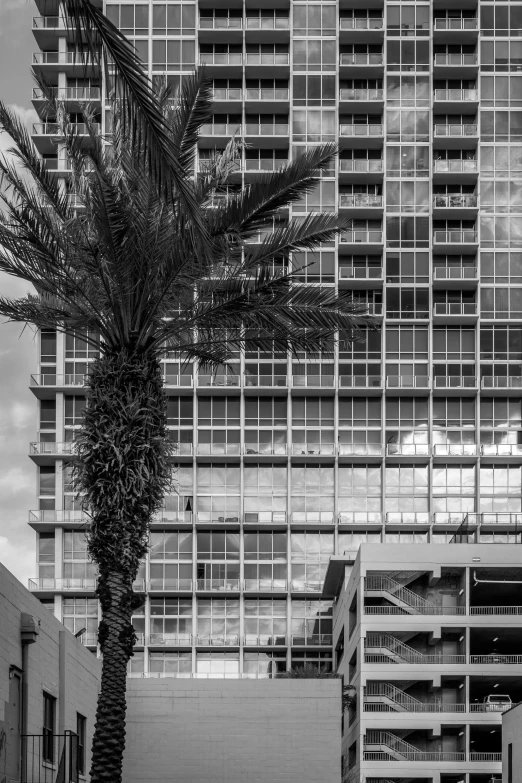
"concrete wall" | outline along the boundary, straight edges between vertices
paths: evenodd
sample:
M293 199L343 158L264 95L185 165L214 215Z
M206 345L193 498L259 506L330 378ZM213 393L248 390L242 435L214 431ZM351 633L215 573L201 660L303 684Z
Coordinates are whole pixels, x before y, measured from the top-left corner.
M17 758L20 746L17 728L21 707L21 693L16 692L15 680L22 669L21 618L23 612L33 616L38 633L35 643L28 645L28 697L27 734L41 736L43 727L43 691L56 698L56 734L63 734L65 730L76 732L77 711L87 719L87 771L93 731L95 711L101 670L100 663L49 611L0 563L0 783L18 782L20 772Z
M341 680L222 680L130 679L128 683L127 737L124 767L123 783L212 783L341 783Z
M502 717L502 783L522 783L522 704L505 713ZM508 746L512 744L512 771L511 780L508 774Z

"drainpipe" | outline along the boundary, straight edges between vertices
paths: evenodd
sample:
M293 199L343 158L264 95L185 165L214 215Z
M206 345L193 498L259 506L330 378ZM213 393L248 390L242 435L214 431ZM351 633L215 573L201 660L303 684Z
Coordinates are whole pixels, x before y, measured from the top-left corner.
M22 612L21 617L21 633L22 655L22 735L28 735L28 722L29 684L28 680L29 664L29 645L36 642L36 638L39 633L34 617L28 613Z

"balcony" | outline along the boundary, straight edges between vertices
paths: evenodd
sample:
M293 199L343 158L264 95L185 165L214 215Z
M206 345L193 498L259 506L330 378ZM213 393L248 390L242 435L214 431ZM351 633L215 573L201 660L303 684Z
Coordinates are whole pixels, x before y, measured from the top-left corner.
M340 31L365 30L383 30L383 18L379 17L354 17L352 18L340 17Z
M53 578L43 577L29 580L28 587L30 591L68 591L89 592L94 593L97 587L97 578Z
M382 159L341 159L339 161L339 173L362 174L382 174L383 170L383 163Z
M376 66L383 66L383 53L341 53L339 62L341 66L353 66L357 67Z
M285 511L271 512L273 511L266 511L262 512L244 512L244 524L262 525L264 524L273 525L287 525L287 516Z
M452 18L434 18L434 31L462 31L467 30L478 31L478 17L466 18L450 17Z
M226 511L199 511L196 518L198 524L225 525L239 526L240 522L240 517L238 512L230 511L224 512Z
M405 762L409 761L426 763L445 762L462 762L466 760L466 751L432 751L422 750L388 731L367 730L364 740L363 757L365 761L377 761L389 763ZM499 754L486 754L490 755L501 755Z
M193 586L192 579L182 579L160 578L152 578L147 583L147 589L152 592L156 591L163 592L192 592Z
M487 526L492 525L522 525L522 513L510 512L484 512L479 514L468 514L466 519L476 523L479 522L482 524Z
M289 53L285 52L258 52L250 53L246 52L246 66L289 66Z
M291 516L291 521L292 525L334 525L334 513L329 511L321 511L299 512L294 511Z
M393 389L429 389L429 377L420 375L419 376L405 375L395 376L397 375L391 375L386 377L386 388Z
M478 242L478 235L476 231L472 229L466 229L462 230L451 230L447 231L441 230L435 230L434 235L434 244L455 245L476 245Z
M436 322L473 321L478 317L477 306L477 302L435 302L433 309L433 316Z
M383 279L383 268L376 266L340 266L338 272L338 276L339 282L346 281L355 282L353 283L367 281L374 283Z
M196 589L201 592L240 592L240 579L198 579L196 585Z
M74 441L66 442L34 442L30 443L30 450L29 452L31 457L42 457L64 455L73 455L75 452L75 445Z
M383 240L383 232L380 230L354 230L350 231L342 231L339 237L339 242L349 244L372 245L382 244Z
M287 456L287 443L275 443L277 444L269 443L245 443L243 451L244 455L249 456Z
M494 390L496 389L505 391L512 390L518 390L522 389L522 376L501 376L493 375L491 376L482 376L481 381L481 388L485 390Z
M242 132L241 125L236 123L206 123L201 126L200 133L201 136L210 136L231 137L235 135L241 135Z
M246 21L246 26L247 30L260 30L262 31L267 30L271 31L284 30L289 30L289 17L281 17L271 16L263 17L255 16L251 17L247 16Z
M269 593L276 592L287 592L287 579L245 579L243 584L244 592L251 592L260 593L269 592Z
M200 16L199 25L199 30L243 30L243 21L242 17L206 17Z
M189 634L176 634L152 633L147 638L147 643L149 646L170 647L190 647L192 644L192 636Z
M220 635L214 634L209 634L207 635L198 635L196 638L196 642L198 646L216 646L220 647L227 646L239 646L240 643L238 635L232 634L224 634Z
M291 454L294 456L334 456L337 452L337 447L333 444L315 444L293 443L291 450Z
M289 125L284 123L246 123L245 134L247 136L263 137L272 136L289 136Z
M379 137L383 136L383 124L341 124L339 128L339 137Z
M431 452L430 445L426 444L404 444L386 443L386 456L409 457L423 457L425 458L429 457Z
M433 457L454 457L477 456L478 452L478 448L476 444L437 444L433 446Z
M292 388L335 388L335 375L301 375L295 376L292 376Z
M385 516L386 524L398 525L414 525L418 524L427 525L430 521L430 517L428 512L387 512Z
M54 30L60 27L64 27L62 18L58 16L39 16L33 17L32 28L34 30Z
M273 646L287 646L287 636L271 635L261 635L259 636L251 634L246 634L243 640L245 647L255 647L262 646L260 647Z
M341 102L382 102L384 99L384 92L382 88L367 89L363 88L340 88L339 98Z
M79 524L83 525L88 524L90 518L85 511L77 510L62 509L60 510L33 510L29 511L29 524L39 523L52 525L59 524Z
M383 453L383 448L381 444L377 443L341 443L338 448L339 457L382 457Z
M354 389L382 389L382 376L345 375L341 375L339 378L339 388Z
M476 137L478 134L478 128L477 124L436 124L434 127L434 136L439 138L446 137L460 138L465 137Z
M467 516L465 512L433 512L433 523L439 525L461 525L464 521Z
M478 206L477 196L472 194L464 194L457 193L453 194L438 194L433 197L433 205L434 209L476 209Z
M184 442L172 442L171 445L172 453L171 451L172 456L192 456L193 452L193 444Z
M291 643L295 646L331 646L332 642L332 634L314 634L312 635L302 635L304 636L295 635L291 637Z
M83 78L92 76L97 72L98 67L91 55L78 52L40 51L32 54L32 63L33 67L37 72L46 74L55 73L62 71L69 75L77 75Z
M261 375L257 376L248 374L244 376L244 386L247 387L265 388L280 387L287 387L288 383L288 377L285 375Z
M167 387L193 387L193 379L192 375L164 375L164 385Z
M448 266L444 267L440 266L436 266L433 270L433 275L434 283L438 282L443 283L445 288L447 283L464 282L476 283L478 276L478 271L476 266Z
M213 375L199 375L197 379L197 387L239 387L241 384L241 379L240 375L234 375L217 374Z
M32 133L36 136L60 136L61 134L60 125L57 123L49 122L47 123L34 123L32 127ZM86 123L71 123L69 126L74 134L89 136L89 130ZM93 123L91 127L94 132L98 133L101 127L98 123Z
M244 168L245 172L256 172L261 173L270 172L274 172L283 166L287 165L289 162L287 158L269 159L271 158L265 159L261 158L259 159L246 159Z
M246 101L259 101L264 103L282 101L289 101L289 88L265 88L246 88Z
M439 159L434 161L433 166L434 173L441 174L449 173L454 174L476 174L478 171L478 161L475 159L465 159L457 158L455 159Z
M199 443L197 447L197 456L239 456L241 452L241 447L239 442L235 443Z
M476 53L436 53L434 59L434 68L443 67L451 67L449 68L465 67L465 68L478 66L478 61Z
M361 193L341 193L339 196L339 208L366 209L382 209L383 203L383 199L382 195L367 194Z
M338 523L342 525L344 524L355 525L382 525L383 521L381 513L377 512L365 512L339 511Z
M481 446L481 455L485 457L522 457L522 444L488 444Z
M243 98L243 90L240 88L214 87L213 92L213 100L216 102L222 101L224 102L237 101L241 101Z
M187 524L191 525L193 519L192 512L188 511L174 510L170 510L164 508L157 513L153 519L153 523L162 524Z
M456 389L460 390L467 389L475 390L477 387L477 380L475 376L461 376L445 375L443 376L435 376L433 380L434 389L443 389L446 391L449 389Z
M243 62L243 54L240 52L210 52L206 53L200 53L199 64L202 66L242 66Z

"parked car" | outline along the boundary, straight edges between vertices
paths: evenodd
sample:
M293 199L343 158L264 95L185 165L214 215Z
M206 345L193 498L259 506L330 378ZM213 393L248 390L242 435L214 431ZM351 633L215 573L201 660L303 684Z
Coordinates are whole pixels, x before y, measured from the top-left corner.
M485 706L485 711L500 711L502 712L508 709L512 706L512 701L509 695L503 694L489 694L482 699L482 702Z

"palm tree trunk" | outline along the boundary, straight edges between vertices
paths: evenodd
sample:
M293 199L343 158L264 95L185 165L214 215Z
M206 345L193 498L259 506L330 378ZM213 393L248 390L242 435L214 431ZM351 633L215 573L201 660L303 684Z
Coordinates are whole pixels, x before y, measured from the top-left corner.
M132 656L135 636L132 626L132 613L144 600L133 592L133 584L148 547L149 526L153 515L161 508L165 492L170 485L172 470L169 460L170 451L166 427L166 402L160 365L155 357L123 351L101 356L92 363L86 385L87 404L82 428L76 441L77 461L73 468L75 489L82 493L84 506L91 516L88 544L89 555L98 568L98 595L103 617L99 628L99 642L102 654L102 678L92 750L91 783L121 783L125 733L127 663Z
M132 585L122 572L112 572L105 580L100 576L100 587L106 594L106 605L103 611L103 618L99 628L99 638L103 655L101 689L98 700L92 750L91 783L121 781L123 756L125 746L126 692L127 665L131 656L135 636L131 621L132 611Z

